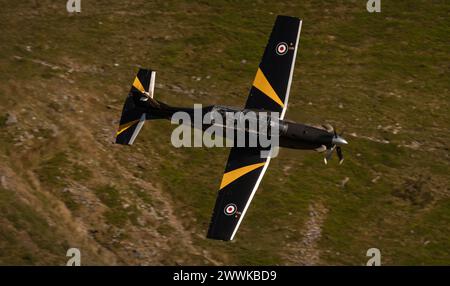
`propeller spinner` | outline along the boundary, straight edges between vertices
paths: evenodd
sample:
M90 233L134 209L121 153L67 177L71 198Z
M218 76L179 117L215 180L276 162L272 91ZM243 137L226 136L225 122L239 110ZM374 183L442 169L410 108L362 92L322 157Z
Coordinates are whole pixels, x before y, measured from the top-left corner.
M339 136L336 131L332 126L328 124L325 127L327 131L334 134L334 135L332 139L332 144L331 148L327 149L325 154L324 161L326 165L331 158L334 150L336 150L337 155L339 159L339 164L343 163L344 159L341 147L343 145L347 145L348 143L345 139L341 137L342 133Z

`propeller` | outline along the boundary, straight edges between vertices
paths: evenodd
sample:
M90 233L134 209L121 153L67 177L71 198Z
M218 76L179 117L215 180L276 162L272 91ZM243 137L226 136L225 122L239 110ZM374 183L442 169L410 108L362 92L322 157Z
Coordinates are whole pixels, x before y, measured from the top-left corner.
M336 129L331 126L330 124L323 125L323 126L329 133L333 133L334 135L332 139L332 144L331 148L327 148L326 151L324 158L324 162L326 165L331 158L334 151L336 150L337 155L339 160L339 164L343 163L344 159L341 147L343 145L349 144L346 140L341 137L344 133L338 134L336 130Z

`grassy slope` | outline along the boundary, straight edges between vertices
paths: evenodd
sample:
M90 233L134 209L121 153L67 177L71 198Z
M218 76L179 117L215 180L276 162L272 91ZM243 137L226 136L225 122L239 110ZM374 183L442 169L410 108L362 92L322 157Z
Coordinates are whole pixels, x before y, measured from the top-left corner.
M309 205L321 204L327 211L320 240L315 243L322 264L365 264L365 251L372 247L381 248L384 264L448 264L450 260L450 210L448 128L448 67L449 5L441 1L385 1L380 14L367 14L364 1L303 1L296 3L237 1L192 2L171 1L134 1L128 5L120 1L84 1L81 15L67 15L64 5L46 1L31 3L3 3L0 13L4 30L0 36L1 170L6 182L0 197L0 264L64 264L66 246L80 245L87 264L211 264L295 264L294 253L304 239L304 226L309 217ZM158 70L157 98L179 105L197 103L242 106L276 14L296 15L304 19L302 34L287 119L310 123L328 122L345 131L351 143L345 150L346 163L338 168L335 163L325 167L319 154L285 150L273 161L234 243L227 243L205 240L204 236L227 155L227 149L175 149L170 144L170 122L147 123L133 149L110 144L125 94L138 66L148 66ZM6 125L7 112L17 115L18 124ZM67 223L77 222L66 227L59 219L61 213ZM346 176L350 179L344 188L338 186ZM133 253L133 247L151 255ZM386 145L370 139L390 141Z

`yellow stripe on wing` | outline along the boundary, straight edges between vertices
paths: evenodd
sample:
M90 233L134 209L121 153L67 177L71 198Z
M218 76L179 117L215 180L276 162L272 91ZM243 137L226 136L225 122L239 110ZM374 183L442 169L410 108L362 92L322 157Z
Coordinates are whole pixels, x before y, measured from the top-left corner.
M137 75L133 83L133 86L137 89L143 93L145 92L145 90L142 84L138 78Z
M222 189L226 186L239 178L244 175L258 168L262 167L265 163L264 161L263 163L259 163L246 166L233 170L224 174L220 187L220 189Z
M266 95L273 100L283 108L284 108L284 104L275 91L269 82L260 68L258 68L258 70L254 80L253 85L255 87L265 94Z
M123 124L119 126L119 129L116 134L116 137L123 132L138 122L139 122L139 118L138 120L136 120Z

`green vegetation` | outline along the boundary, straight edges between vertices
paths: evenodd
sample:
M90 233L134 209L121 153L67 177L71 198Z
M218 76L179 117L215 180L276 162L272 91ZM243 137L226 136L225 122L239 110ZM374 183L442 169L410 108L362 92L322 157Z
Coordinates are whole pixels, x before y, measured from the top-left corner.
M65 186L65 181L62 179L65 175L65 170L69 164L69 162L65 153L59 153L48 159L42 162L38 171L39 179L43 182L51 186L61 187Z
M137 219L139 215L139 211L135 205L130 205L124 206L124 201L122 200L120 192L112 186L108 185L94 189L94 192L97 196L108 208L104 215L107 222L118 227L123 227L126 223L128 221L137 226Z
M68 180L73 180L79 182L85 181L92 177L92 172L82 165L76 163L72 163L64 152L56 154L48 159L41 162L37 171L40 180L44 185L52 190L66 205L70 210L77 210L79 206L68 189Z
M32 264L58 263L57 255L63 253L67 246L67 242L57 234L47 221L28 204L20 200L18 196L11 191L0 188L0 212L2 215L2 220L7 220L11 222L11 226L7 227L2 223L0 223L0 264L5 265Z

